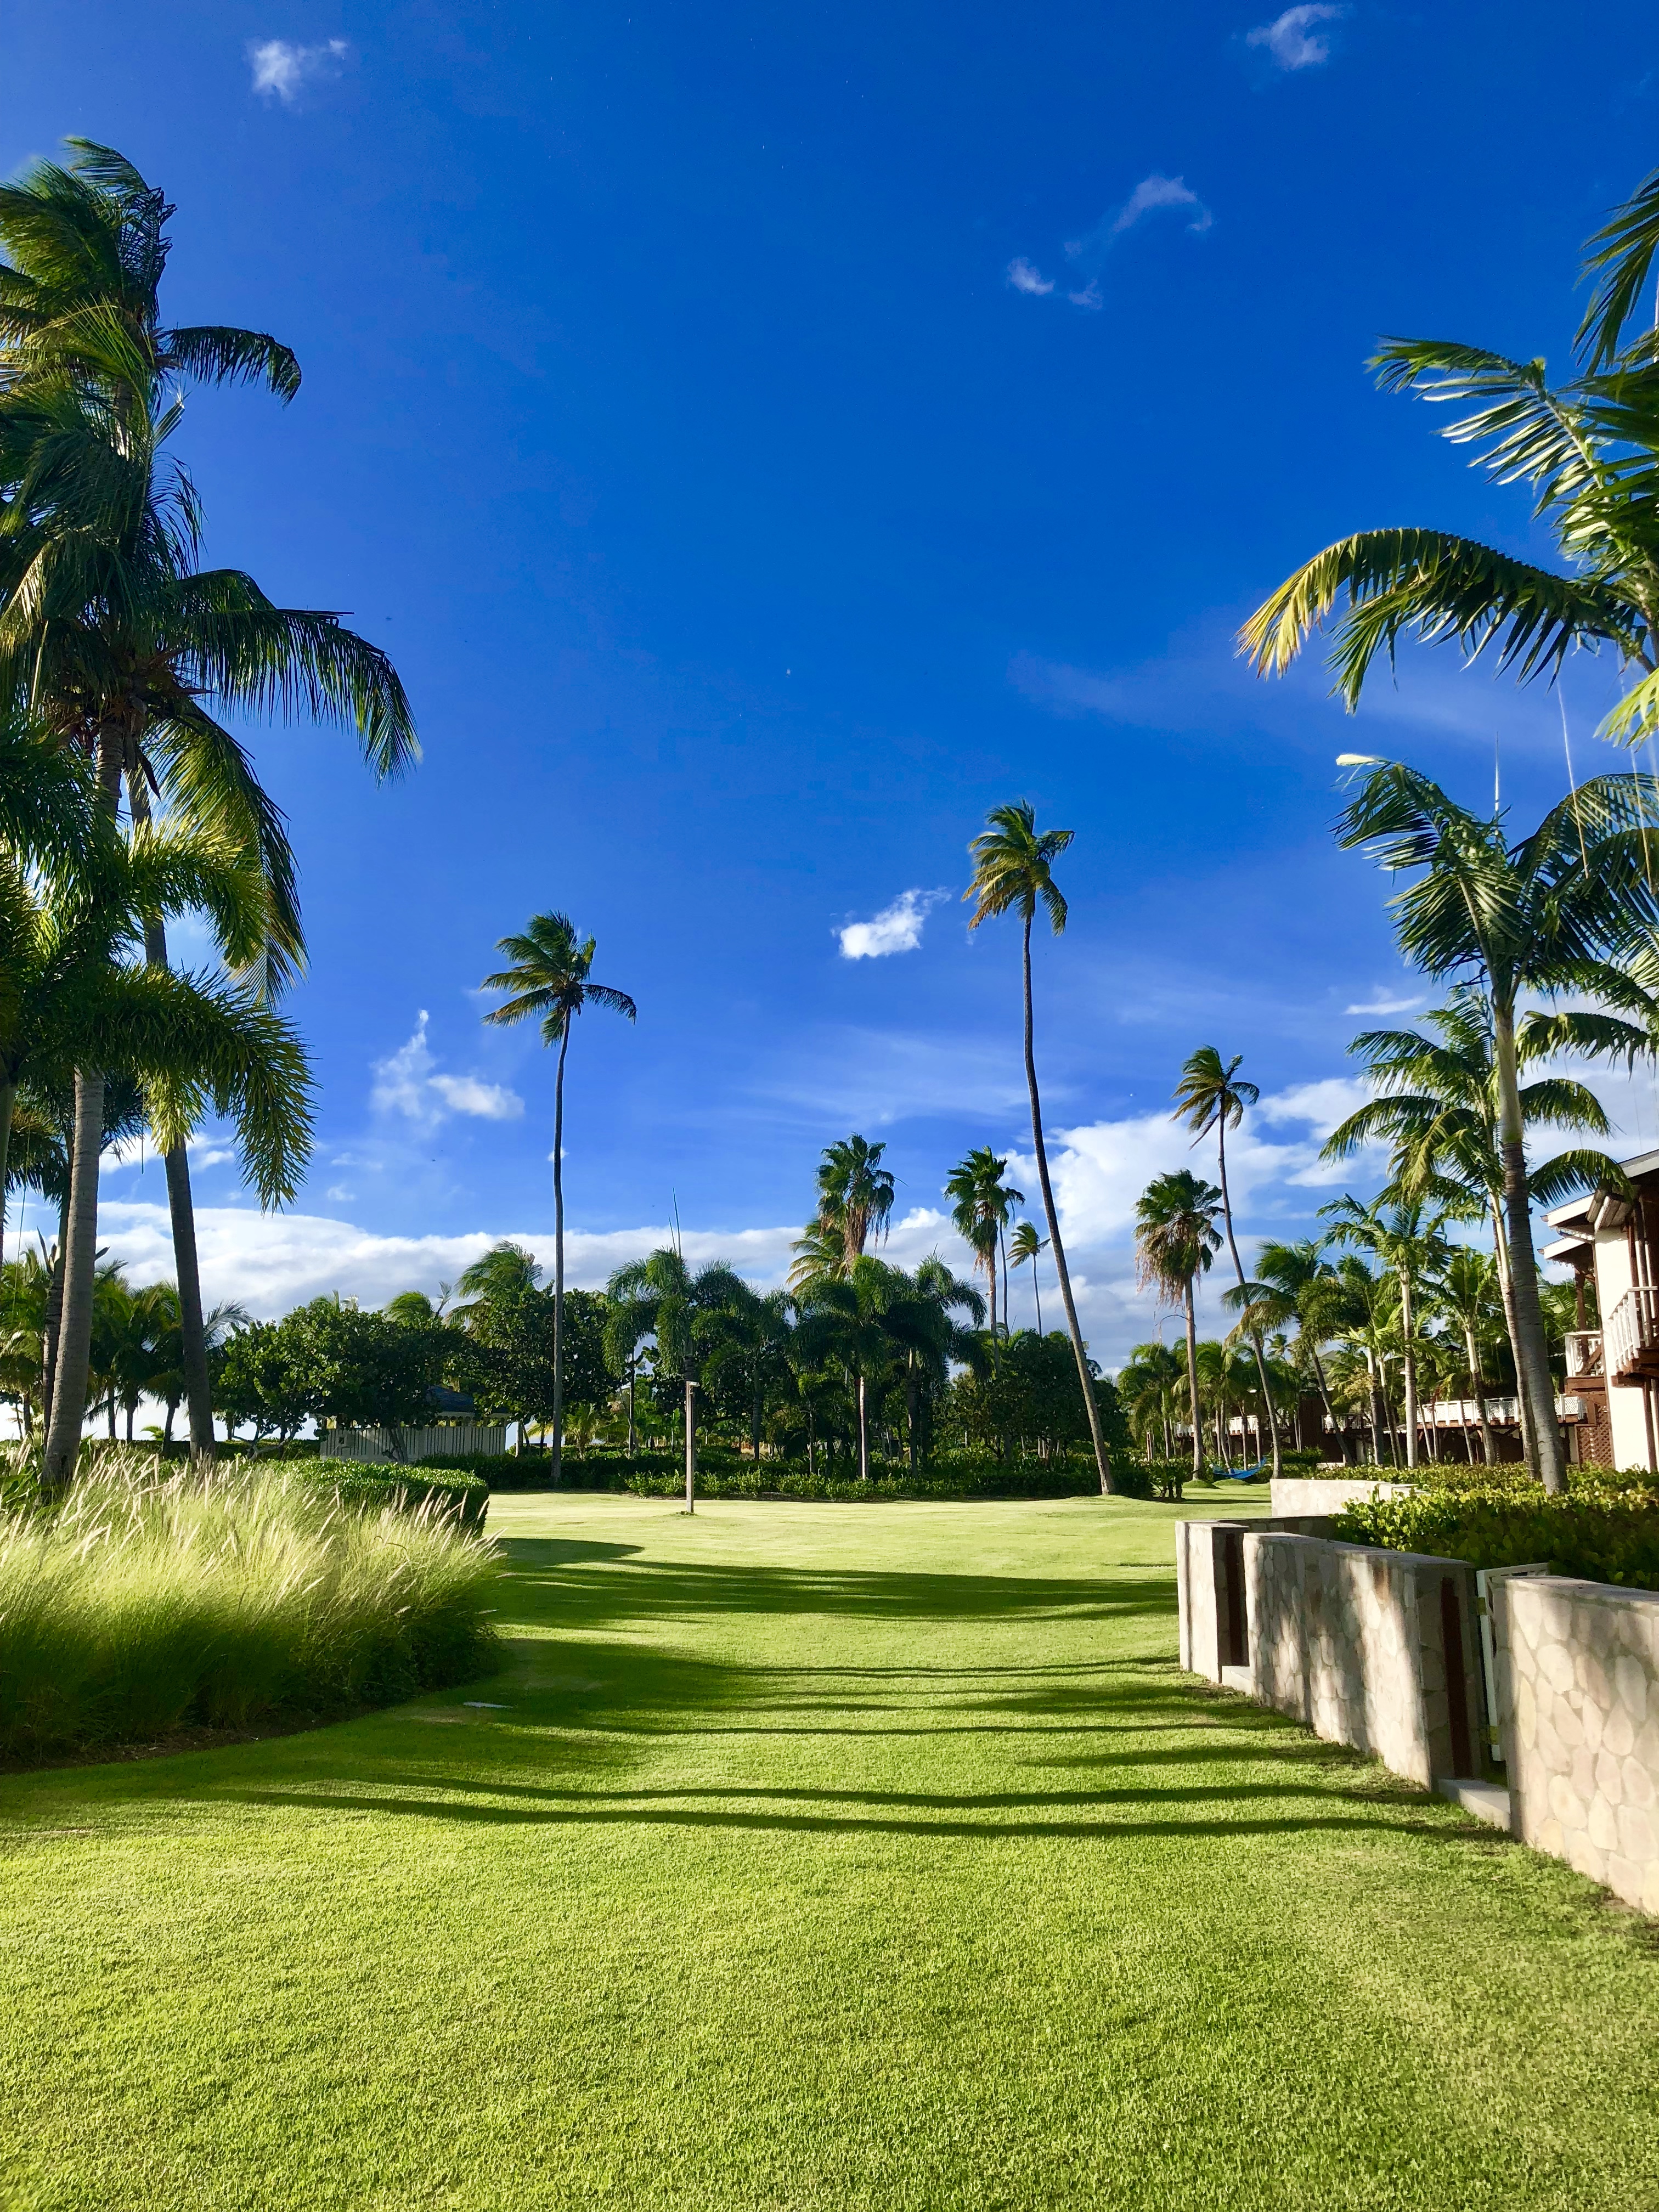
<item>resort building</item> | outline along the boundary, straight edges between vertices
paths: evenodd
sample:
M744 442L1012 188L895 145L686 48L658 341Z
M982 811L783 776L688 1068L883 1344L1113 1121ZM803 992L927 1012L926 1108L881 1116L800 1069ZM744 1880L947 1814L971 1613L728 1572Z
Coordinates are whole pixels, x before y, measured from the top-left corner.
M1581 1417L1569 1430L1577 1462L1659 1469L1659 1151L1622 1163L1633 1193L1627 1197L1601 1190L1549 1212L1546 1218L1558 1235L1540 1256L1573 1267L1577 1286L1577 1328L1566 1335L1566 1390L1578 1403Z

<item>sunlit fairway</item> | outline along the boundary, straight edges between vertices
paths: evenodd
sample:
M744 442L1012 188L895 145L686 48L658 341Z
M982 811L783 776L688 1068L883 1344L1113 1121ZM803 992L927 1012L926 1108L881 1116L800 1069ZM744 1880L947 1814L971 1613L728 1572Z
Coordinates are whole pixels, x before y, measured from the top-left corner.
M4 1778L0 2204L23 2208L524 2207L1468 2207L1630 2212L1659 2204L1659 1943L1586 1883L1249 1705L1196 1687L1176 1671L1170 1508L1086 1501L975 1506L707 1505L690 1521L657 1500L497 1498L490 1519L511 1556L509 1663L496 1680L319 1732L194 1755Z

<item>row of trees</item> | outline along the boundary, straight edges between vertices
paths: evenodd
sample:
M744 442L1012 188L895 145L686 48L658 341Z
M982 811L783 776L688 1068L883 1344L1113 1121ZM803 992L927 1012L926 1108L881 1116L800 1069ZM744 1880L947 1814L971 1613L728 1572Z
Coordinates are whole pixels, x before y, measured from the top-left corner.
M1632 773L1575 782L1530 834L1514 833L1496 792L1490 812L1467 809L1415 769L1365 756L1345 756L1355 780L1337 835L1406 884L1390 902L1401 956L1449 993L1443 1006L1414 1029L1368 1032L1354 1042L1377 1095L1331 1138L1327 1155L1340 1159L1379 1139L1391 1147L1387 1187L1369 1204L1346 1198L1332 1212L1334 1238L1365 1259L1369 1291L1347 1270L1348 1316L1336 1327L1322 1260L1297 1310L1296 1341L1359 1353L1376 1387L1396 1361L1407 1461L1418 1453L1418 1406L1437 1335L1455 1346L1478 1260L1447 1255L1445 1232L1489 1234L1490 1285L1502 1310L1528 1464L1551 1492L1566 1479L1531 1212L1588 1184L1628 1188L1614 1162L1582 1144L1534 1162L1528 1136L1608 1134L1607 1118L1590 1091L1551 1066L1565 1057L1651 1059L1659 1045L1659 895L1655 892L1659 784ZM1261 673L1281 672L1328 619L1337 688L1352 711L1379 659L1390 666L1401 635L1456 643L1467 659L1490 650L1522 680L1556 677L1570 652L1608 648L1626 680L1601 734L1632 745L1659 731L1659 339L1639 313L1659 245L1659 173L1589 242L1585 271L1592 287L1568 379L1553 386L1542 359L1522 362L1457 341L1385 340L1373 362L1382 386L1468 410L1444 429L1497 483L1526 483L1565 560L1553 569L1448 532L1410 526L1363 531L1326 548L1285 580L1241 630L1240 646ZM1237 1277L1231 1296L1265 1402L1273 1395L1262 1337L1281 1301L1261 1265L1249 1283L1236 1253L1223 1160L1214 1187L1188 1173L1158 1179L1141 1201L1138 1238L1144 1275L1187 1310L1188 1416L1196 1456L1200 1416L1190 1288L1226 1237ZM1218 1082L1216 1062L1177 1098L1223 1136L1254 1094ZM1473 1390L1480 1376L1476 1348L1463 1341Z
M114 1133L141 1127L165 1159L176 1262L177 1364L194 1449L213 1449L211 1344L198 1267L187 1140L210 1112L230 1118L246 1177L270 1204L297 1188L311 1145L310 1075L300 1040L273 1002L305 961L294 862L283 817L223 716L301 714L349 725L375 774L389 775L416 756L408 702L386 656L325 611L277 607L243 571L201 567L202 507L187 470L171 454L189 382L259 385L286 403L300 387L292 352L270 336L222 325L169 326L159 300L169 252L167 200L118 153L75 140L68 167L42 162L0 192L0 1194L32 1186L58 1213L40 1317L42 1376L29 1411L43 1432L42 1481L60 1486L72 1473L97 1369L99 1159ZM221 964L198 975L173 972L166 927L183 913L205 921Z

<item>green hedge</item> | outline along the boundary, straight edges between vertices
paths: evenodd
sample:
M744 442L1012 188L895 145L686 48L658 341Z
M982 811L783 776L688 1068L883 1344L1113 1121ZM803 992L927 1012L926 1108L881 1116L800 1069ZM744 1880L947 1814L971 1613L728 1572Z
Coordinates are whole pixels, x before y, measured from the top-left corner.
M291 1470L293 1479L317 1490L332 1491L348 1505L369 1509L400 1504L413 1510L429 1505L444 1519L453 1516L462 1527L477 1532L483 1528L490 1492L489 1484L476 1472L447 1470L434 1476L421 1469L385 1462L319 1460L298 1465Z
M775 1498L839 1503L907 1501L963 1502L981 1499L1050 1498L1098 1494L1098 1482L1091 1468L1085 1473L988 1464L976 1478L960 1474L873 1477L866 1483L855 1477L834 1477L763 1462L757 1468L752 1462L739 1469L698 1471L697 1495L713 1499ZM647 1472L628 1476L624 1487L635 1495L668 1497L684 1494L684 1470L677 1474Z
M1530 1484L1528 1495L1509 1485L1424 1490L1408 1497L1356 1502L1336 1518L1335 1534L1340 1538L1388 1548L1461 1559L1484 1568L1547 1561L1557 1574L1603 1583L1659 1589L1659 1492L1648 1486L1600 1486L1583 1480L1564 1495L1553 1498Z

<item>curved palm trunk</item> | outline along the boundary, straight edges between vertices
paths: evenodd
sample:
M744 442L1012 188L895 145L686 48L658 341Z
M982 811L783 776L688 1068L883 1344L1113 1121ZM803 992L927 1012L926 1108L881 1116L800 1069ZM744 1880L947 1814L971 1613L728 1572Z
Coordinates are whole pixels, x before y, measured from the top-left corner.
M1038 1279L1038 1261L1035 1254L1032 1258L1032 1278L1037 1333L1040 1338L1043 1335L1041 1310L1040 1288Z
M553 1405L550 1474L552 1487L561 1486L563 1433L563 1373L564 1220L562 1170L562 1098L565 1064L570 1031L570 1014L565 1014L556 1072L556 1112L554 1158L554 1188L556 1218L556 1248L553 1333ZM688 1486L690 1481L691 1447L688 1443Z
M216 1449L191 1185L186 1147L182 1142L163 1155L179 1304L181 1358L192 1461L212 1461ZM144 935L147 965L165 970L169 966L164 921L158 916L146 919ZM130 808L135 825L150 821L149 790L142 772L132 772L126 779Z
M1275 1479L1282 1474L1280 1443L1278 1423L1273 1409L1263 1346L1259 1328L1251 1324L1246 1331L1254 1352L1261 1386L1263 1408L1271 1435L1272 1468ZM1224 1114L1217 1121L1218 1165L1225 1232L1241 1296L1246 1290L1246 1279L1235 1238L1225 1159Z
M1194 1479L1200 1478L1203 1471L1203 1441L1200 1393L1196 1357L1195 1305L1193 1279L1188 1275L1184 1286L1185 1337L1192 1436L1193 1471Z
M1498 1081L1500 1151L1518 1384L1529 1416L1529 1457L1533 1471L1549 1493L1561 1493L1566 1487L1565 1464L1549 1369L1532 1236L1512 1006L1493 1007L1495 1060Z
M78 1457L87 1396L92 1327L100 1167L105 1088L104 1074L77 1070L75 1079L75 1112L71 1182L64 1254L63 1302L50 1419L41 1469L42 1487L51 1489L65 1487L72 1479Z
M1032 911L1029 905L1023 916L1024 1053L1031 1113L1034 1146L1046 1219L1086 1413L1102 1494L1110 1494L1113 1488L1093 1383L1074 1304L1053 1193L1042 1133L1040 1102L1034 1054L1034 1024L1030 951ZM1195 1433L1195 1459L1201 1448Z

